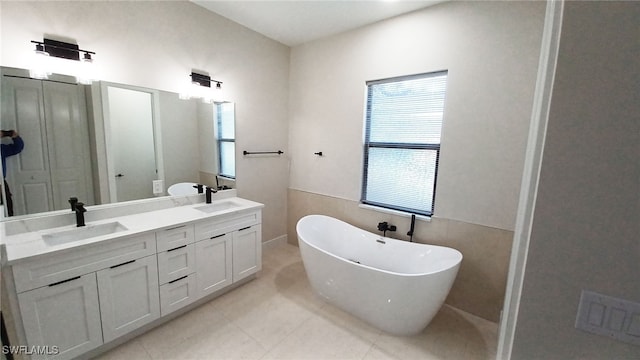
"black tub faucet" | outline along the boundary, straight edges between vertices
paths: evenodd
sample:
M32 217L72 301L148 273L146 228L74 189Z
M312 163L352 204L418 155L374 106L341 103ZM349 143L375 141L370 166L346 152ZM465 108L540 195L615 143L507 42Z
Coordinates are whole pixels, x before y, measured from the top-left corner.
M68 201L70 205L71 209L71 211L75 211L76 205L78 202L78 201L77 197L70 197Z
M387 237L386 236L386 232L389 231L396 231L397 227L395 225L391 225L386 222L379 222L377 227L379 231L383 231L383 236Z
M207 204L210 204L212 199L211 200L211 196L212 194L217 192L217 189L215 189L211 187L207 186L206 189L206 193L205 195L206 199L205 199Z
M195 188L196 188L198 194L202 194L203 193L204 185L202 184L197 184L192 187Z
M76 219L77 227L80 227L85 226L84 214L87 210L84 207L84 203L80 202L75 203L75 208L74 210L76 215Z

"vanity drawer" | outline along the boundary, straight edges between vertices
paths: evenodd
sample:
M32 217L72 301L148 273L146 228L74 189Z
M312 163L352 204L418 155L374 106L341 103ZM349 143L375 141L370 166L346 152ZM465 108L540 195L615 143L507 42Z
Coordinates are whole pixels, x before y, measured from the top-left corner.
M192 274L184 276L167 283L160 286L160 298L161 316L164 316L191 303L197 298L196 275L192 273Z
M13 270L16 289L18 293L48 285L126 262L151 255L156 253L156 240L154 232L141 235L121 238L83 247L74 248L70 251L47 255L15 264Z
M237 214L230 214L216 217L196 223L195 226L195 236L197 240L209 239L216 236L232 232L241 228L248 227L260 223L261 215L261 210Z
M157 246L158 252L164 251L185 245L194 243L194 224L188 224L174 227L158 231L156 233Z
M190 244L188 245L184 245L157 254L158 258L159 283L164 284L194 272L195 270L195 244Z

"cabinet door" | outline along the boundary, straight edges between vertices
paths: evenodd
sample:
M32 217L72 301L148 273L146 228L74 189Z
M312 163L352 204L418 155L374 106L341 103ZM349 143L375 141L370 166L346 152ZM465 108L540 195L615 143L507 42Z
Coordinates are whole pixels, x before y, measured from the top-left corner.
M58 353L57 359L70 359L97 347L103 343L98 298L98 293L95 273L91 273L18 294L19 304L27 340L29 346L40 346L44 354L32 355L34 359L44 358Z
M234 232L232 241L233 245L233 281L235 282L261 270L262 261L261 224L252 226L244 228Z
M212 293L232 283L232 273L231 244L232 234L223 234L196 243L196 282L198 289L198 298Z
M159 296L159 288L156 256L154 255L123 263L97 272L98 288L100 299L100 310L102 322L104 341L108 342L160 317Z

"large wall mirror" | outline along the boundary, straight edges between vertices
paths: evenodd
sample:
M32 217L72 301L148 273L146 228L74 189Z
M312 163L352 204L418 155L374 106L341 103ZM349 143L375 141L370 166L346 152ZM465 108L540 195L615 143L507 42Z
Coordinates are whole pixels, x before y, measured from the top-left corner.
M2 67L0 126L1 130L16 130L25 143L24 148L19 154L7 157L2 193L4 216L10 216L6 192L10 191L14 216L34 214L69 208L68 199L73 196L88 205L105 204L167 195L169 185L185 182L197 182L221 189L235 188L235 104L231 102L204 103L199 99L182 100L177 93L101 81L88 85L77 85L72 78L54 74L47 80L30 79L27 70ZM2 137L2 143L7 145L13 142L10 137Z

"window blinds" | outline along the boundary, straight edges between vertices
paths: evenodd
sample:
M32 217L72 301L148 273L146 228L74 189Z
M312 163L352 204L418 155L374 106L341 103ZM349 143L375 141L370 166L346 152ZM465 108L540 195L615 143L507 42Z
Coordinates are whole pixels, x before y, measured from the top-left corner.
M364 173L362 202L383 207L427 215L433 214L435 190L447 78L447 72L441 72L367 82L367 96Z
M235 178L235 124L234 103L216 103L217 110L218 134L219 170L219 175L231 178Z

